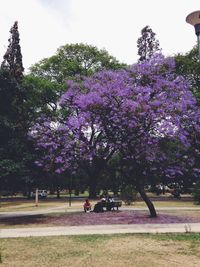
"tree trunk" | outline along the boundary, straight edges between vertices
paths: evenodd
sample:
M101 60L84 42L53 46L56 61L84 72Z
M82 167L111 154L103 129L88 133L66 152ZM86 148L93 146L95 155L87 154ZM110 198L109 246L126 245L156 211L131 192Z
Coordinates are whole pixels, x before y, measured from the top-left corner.
M93 199L97 197L97 179L96 174L94 174L90 176L89 183L89 198L93 198Z
M60 197L60 189L58 188L56 189L57 195L57 199L61 198Z
M136 184L138 192L139 192L142 198L146 204L148 208L150 213L150 217L157 217L157 214L154 206L150 199L148 197L144 189L144 187L140 181L137 181L137 184Z
M90 183L89 190L89 198L91 199L95 199L97 197L96 186L97 185L91 184Z

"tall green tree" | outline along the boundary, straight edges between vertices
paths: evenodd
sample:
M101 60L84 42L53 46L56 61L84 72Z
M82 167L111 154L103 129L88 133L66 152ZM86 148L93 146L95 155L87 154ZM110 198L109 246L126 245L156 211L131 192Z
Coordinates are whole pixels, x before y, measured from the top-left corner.
M30 126L30 111L28 103L28 98L29 88L24 86L23 81L23 75L24 67L23 69L21 49L19 41L20 41L17 22L16 21L10 31L11 35L9 39L9 44L0 69L0 170L1 168L0 177L0 185L1 189L8 189L13 191L21 189L31 183L34 175L35 168L33 164L36 153L33 151L31 142L27 138L27 133Z
M200 64L198 58L198 50L197 45L190 50L190 51L185 54L180 54L180 53L175 56L176 66L176 71L177 73L182 75L183 76L189 81L191 88L191 89L197 100L200 105Z
M159 42L156 38L156 34L153 31L149 26L145 26L141 31L141 37L138 38L137 43L138 53L139 57L139 61L150 59L156 52L161 51L161 50L159 47Z
M15 77L17 81L21 81L23 77L23 72L24 70L22 60L21 48L19 43L20 41L18 29L18 23L16 20L13 26L12 26L10 30L11 36L8 41L9 41L9 44L6 52L3 57L4 59L1 65L1 68L9 70L10 74Z
M72 79L75 75L88 76L98 71L105 69L118 69L127 66L118 62L113 56L109 55L107 51L103 49L99 50L94 46L89 45L80 43L82 44L69 44L62 46L57 50L56 54L51 57L42 60L34 65L30 69L32 74L39 77L45 78L52 81L62 84L68 79Z
M38 117L39 114L43 114L59 116L61 110L59 109L58 100L62 94L67 90L66 81L69 79L76 79L75 77L89 76L98 71L105 69L117 69L126 67L126 65L120 63L105 50L99 50L94 46L83 44L68 44L63 46L62 46L57 50L56 54L48 58L43 59L30 68L30 74L25 76L24 80L24 84L31 89L29 92L29 106L31 106L31 102L34 101L34 106L32 106L32 113L33 117Z
M29 120L34 121L40 114L53 115L53 113L56 117L59 110L58 105L58 99L64 90L66 90L66 85L62 85L44 78L39 77L29 74L24 76L23 82L23 86L24 86L29 89L27 93L27 98L26 105L29 110Z

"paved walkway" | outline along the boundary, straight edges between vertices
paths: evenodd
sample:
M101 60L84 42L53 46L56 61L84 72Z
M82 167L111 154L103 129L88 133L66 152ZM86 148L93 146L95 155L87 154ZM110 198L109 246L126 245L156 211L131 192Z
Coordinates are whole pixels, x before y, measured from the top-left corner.
M200 232L200 223L183 224L179 224L173 223L175 224L135 224L129 225L131 224L126 225L122 224L110 225L95 225L79 226L49 227L27 228L5 229L0 229L0 238L28 237L35 236L58 236L79 235L102 234L111 234L134 233L154 233L152 234L161 233L177 233L196 232Z

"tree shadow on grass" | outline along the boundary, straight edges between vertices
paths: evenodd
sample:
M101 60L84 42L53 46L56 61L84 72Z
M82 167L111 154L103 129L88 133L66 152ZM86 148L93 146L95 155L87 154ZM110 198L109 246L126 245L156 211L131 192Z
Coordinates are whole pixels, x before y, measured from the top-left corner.
M0 225L14 226L27 225L25 226L34 225L35 228L40 225L51 226L67 226L90 225L98 225L121 224L154 224L185 223L192 223L199 222L199 218L197 217L187 215L187 216L181 214L177 215L163 213L159 213L156 218L151 218L147 212L141 211L111 211L113 212L93 213L95 212L87 213L82 212L72 213L56 214L40 215L22 216L18 217L6 218L2 218L0 221Z
M22 225L37 224L41 224L45 223L46 220L45 219L46 216L42 215L32 215L30 216L23 216L8 218L1 218L0 221L0 226L3 225L13 226L16 225Z

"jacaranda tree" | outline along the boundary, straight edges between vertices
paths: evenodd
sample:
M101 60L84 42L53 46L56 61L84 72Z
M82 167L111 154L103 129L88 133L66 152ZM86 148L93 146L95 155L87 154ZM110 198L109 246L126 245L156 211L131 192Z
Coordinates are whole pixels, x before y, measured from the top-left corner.
M154 206L144 191L144 183L150 176L161 175L168 177L181 177L187 167L187 151L191 149L190 156L194 156L192 152L190 140L193 140L193 145L198 142L196 133L191 137L189 129L193 128L193 132L199 132L197 116L198 111L193 97L184 78L176 75L174 71L175 65L174 60L161 55L157 55L149 60L133 65L130 69L115 71L103 71L79 81L68 81L68 91L61 97L60 104L66 111L66 119L54 122L50 119L42 118L32 129L30 134L36 141L36 148L44 150L44 155L38 163L48 168L53 167L56 172L63 172L67 170L75 171L86 164L88 169L94 169L93 175L98 173L106 162L115 155L120 155L123 165L149 209L151 217L156 217L156 212ZM195 161L188 163L193 171L199 174ZM167 146L163 146L163 143L175 144L175 149L168 151ZM199 153L199 148L195 153Z

